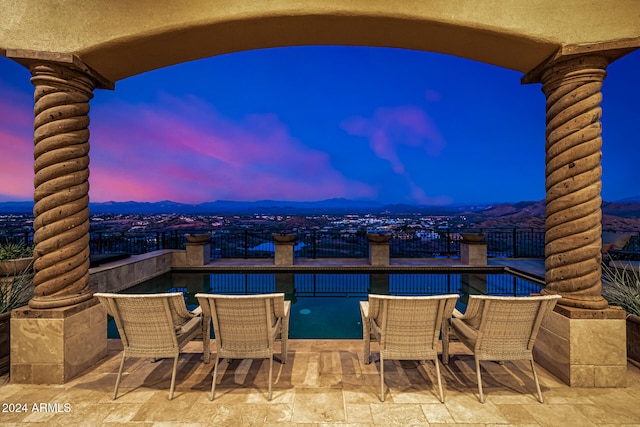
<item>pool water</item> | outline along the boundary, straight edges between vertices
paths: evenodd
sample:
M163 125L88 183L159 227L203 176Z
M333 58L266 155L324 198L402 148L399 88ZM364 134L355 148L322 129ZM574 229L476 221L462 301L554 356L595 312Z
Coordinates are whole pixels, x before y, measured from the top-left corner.
M461 296L457 304L458 310L464 312L469 294L524 296L539 292L542 288L537 284L522 278L503 273L450 273L444 272L430 273L362 273L358 272L314 273L270 273L250 272L228 273L170 272L127 289L121 293L184 292L187 305L191 310L198 305L195 293L250 294L281 292L285 294L285 299L292 302L290 318L290 338L297 339L355 339L362 338L362 329L359 302L367 299L369 293L389 295L434 295L456 293ZM118 331L110 318L108 333L109 338L118 338Z

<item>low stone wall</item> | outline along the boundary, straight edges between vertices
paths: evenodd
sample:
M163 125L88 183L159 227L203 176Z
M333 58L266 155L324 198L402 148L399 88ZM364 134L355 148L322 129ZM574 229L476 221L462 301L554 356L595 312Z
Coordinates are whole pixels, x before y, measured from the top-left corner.
M161 250L145 254L132 256L125 259L112 262L108 264L90 269L90 274L89 285L94 292L118 292L131 287L142 282L170 271L172 267L174 254L175 250Z

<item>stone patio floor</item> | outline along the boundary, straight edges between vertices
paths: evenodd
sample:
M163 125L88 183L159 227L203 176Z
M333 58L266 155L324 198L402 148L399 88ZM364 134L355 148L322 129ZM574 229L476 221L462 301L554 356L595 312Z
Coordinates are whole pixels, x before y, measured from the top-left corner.
M201 363L201 342L191 342L180 357L174 399L168 400L172 360L166 359L152 363L147 359L127 359L117 401L111 399L121 356L120 340L109 340L108 356L91 369L65 385L10 385L7 375L0 377L0 426L22 425L109 426L273 426L292 425L311 426L334 425L368 426L451 425L480 426L514 425L525 426L577 426L640 425L640 368L628 364L628 388L570 388L542 368L537 367L545 404L537 401L529 363L507 361L503 366L493 362L481 362L486 404L479 403L472 355L459 343L453 343L454 356L447 367L441 366L446 403L439 403L434 365L429 360L425 363L385 361L386 402L379 401L379 364L376 345L372 346L372 364L363 364L362 340L290 340L287 365L274 361L273 400L267 401L268 363L264 360L235 360L222 363L214 402L208 400L214 365ZM26 404L26 412L17 412L14 405ZM42 403L49 404L48 410L37 411Z

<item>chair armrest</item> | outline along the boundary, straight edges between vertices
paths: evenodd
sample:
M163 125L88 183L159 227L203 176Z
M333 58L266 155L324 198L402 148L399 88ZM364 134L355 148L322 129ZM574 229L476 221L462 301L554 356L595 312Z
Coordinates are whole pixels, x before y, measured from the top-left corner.
M360 301L360 310L363 321L368 320L369 316L369 302L367 301Z
M285 300L283 310L284 308L284 318L288 318L290 314L291 302L292 301L286 301Z
M453 317L458 318L464 318L464 314L457 309L454 308L453 315Z
M190 311L191 314L195 316L199 316L202 315L202 310L201 306L199 306L194 309L195 310Z
M175 332L178 337L185 334L191 334L195 331L200 329L201 322L200 324L201 319L195 317L190 320L184 324L178 327L175 327Z

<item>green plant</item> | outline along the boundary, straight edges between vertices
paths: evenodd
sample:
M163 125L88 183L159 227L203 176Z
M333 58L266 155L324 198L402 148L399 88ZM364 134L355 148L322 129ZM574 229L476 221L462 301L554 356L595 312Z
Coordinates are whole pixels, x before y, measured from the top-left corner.
M33 248L27 245L23 242L16 243L10 242L6 242L0 245L0 261L3 261L20 258L31 257L33 256Z
M640 316L640 271L636 268L631 267L619 268L614 268L603 264L602 268L603 288L603 295L610 304L620 306L629 314Z
M0 313L4 313L25 305L33 295L33 280L32 265L30 264L19 274L14 276L8 275L5 277L0 277Z

